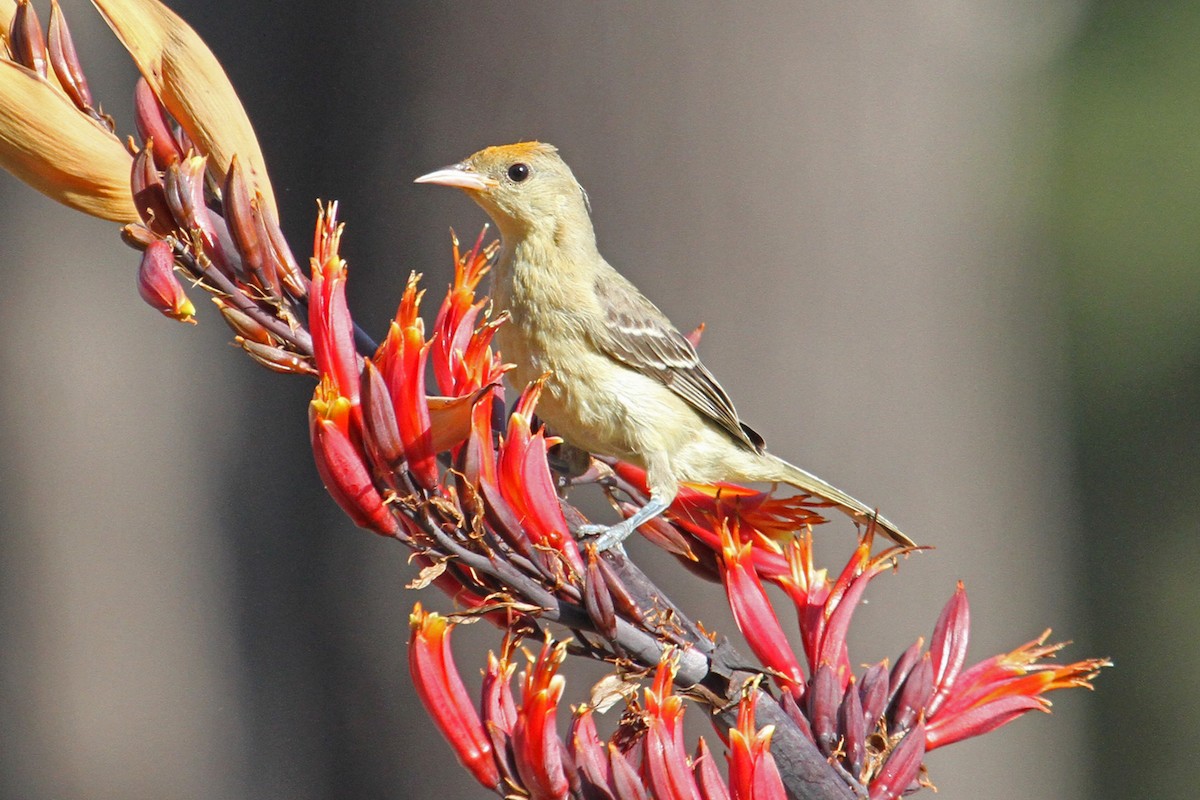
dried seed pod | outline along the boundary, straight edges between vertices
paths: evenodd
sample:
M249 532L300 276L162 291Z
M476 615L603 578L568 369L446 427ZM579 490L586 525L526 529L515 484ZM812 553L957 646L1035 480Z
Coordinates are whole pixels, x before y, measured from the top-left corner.
M294 374L319 375L311 359L275 346L261 344L241 337L236 337L235 342L245 350L249 356L261 365L275 372Z
M250 315L240 309L236 308L220 297L212 297L213 302L217 305L224 320L240 339L248 340L262 345L273 345L277 341L263 326Z

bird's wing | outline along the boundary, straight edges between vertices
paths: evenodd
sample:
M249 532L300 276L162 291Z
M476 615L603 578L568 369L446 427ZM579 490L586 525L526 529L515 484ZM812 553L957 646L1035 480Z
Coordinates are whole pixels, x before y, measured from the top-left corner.
M762 451L764 442L761 436L740 420L729 396L701 362L695 350L659 309L618 273L608 271L596 279L595 290L605 316L606 326L597 335L597 345L609 357L661 382L701 413L755 451Z

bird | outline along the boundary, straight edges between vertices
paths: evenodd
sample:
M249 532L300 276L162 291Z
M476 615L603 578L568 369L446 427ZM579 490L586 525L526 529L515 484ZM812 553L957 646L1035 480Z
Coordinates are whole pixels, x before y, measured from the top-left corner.
M627 461L645 469L649 498L645 505L618 524L584 526L579 533L592 536L600 551L619 545L638 527L668 509L683 483L748 482L787 484L842 511L859 524L872 525L897 544L912 548L914 542L875 510L813 474L766 451L763 438L741 420L730 397L668 317L602 257L598 249L587 194L553 145L531 141L485 148L462 161L417 177L414 182L459 188L482 208L498 228L501 246L492 273L492 300L497 309L507 313L508 321L497 330L497 344L506 361L514 362L512 378L518 387L545 378L537 413L563 440L586 451Z

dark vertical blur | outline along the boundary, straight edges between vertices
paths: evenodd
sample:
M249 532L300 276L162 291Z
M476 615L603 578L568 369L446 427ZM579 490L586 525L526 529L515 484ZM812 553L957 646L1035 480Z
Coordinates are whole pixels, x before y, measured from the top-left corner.
M448 228L472 239L484 217L461 195L410 180L486 145L535 138L556 143L590 193L602 250L682 327L708 322L701 353L775 451L873 503L936 551L881 579L860 614L852 656L859 663L895 654L929 628L958 577L966 582L974 610L973 660L1013 647L1050 626L1079 642L1067 656L1113 655L1119 664L1092 695L1056 698L1055 718L1029 717L991 737L930 756L931 776L946 798L1174 797L1148 780L1190 786L1169 743L1194 740L1197 688L1186 658L1195 647L1191 500L1194 481L1196 235L1186 216L1197 180L1198 13L1185 4L1050 3L690 5L175 1L228 68L262 140L293 248L305 254L317 198L341 199L354 312L369 329L382 331L408 270L425 272L431 312L449 276ZM4 178L0 294L0 470L0 796L7 798L295 798L479 796L414 704L404 665L411 571L400 548L350 527L319 487L308 454L305 416L310 384L259 371L233 350L213 313L188 330L155 317L132 290L135 258L102 223L81 219ZM132 71L84 2L64 2L93 81L126 130ZM836 523L820 542L832 565L848 548L849 526ZM719 591L705 585L691 600L721 625ZM636 543L633 551L669 584L674 571ZM468 636L495 643L480 625Z
M1050 238L1058 247L1067 283L1075 398L1073 410L1087 547L1082 549L1080 595L1091 610L1088 647L1111 650L1118 666L1096 698L1097 724L1089 730L1098 757L1096 778L1111 797L1186 798L1200 779L1200 767L1193 758L1177 759L1174 743L1194 742L1200 732L1200 679L1195 666L1200 645L1200 550L1200 305L1200 85L1200 8L1190 3L1137 4L1095 2L1064 59L1062 123L1057 141Z

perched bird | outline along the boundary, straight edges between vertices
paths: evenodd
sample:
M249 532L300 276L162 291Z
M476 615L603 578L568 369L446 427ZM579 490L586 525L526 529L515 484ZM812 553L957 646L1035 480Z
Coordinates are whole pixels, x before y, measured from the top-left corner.
M567 442L588 451L621 459L646 469L650 501L631 517L613 526L588 526L602 549L620 543L638 526L664 511L676 496L680 482L782 482L833 505L860 523L872 522L896 543L911 545L911 540L868 506L813 475L765 451L762 437L741 421L727 393L703 365L692 345L638 289L605 261L598 250L585 192L552 145L531 142L486 148L459 163L419 177L415 181L461 188L488 214L500 231L501 249L493 274L493 301L512 318L497 331L498 345L506 360L515 363L514 379L519 386L548 374L537 412Z

